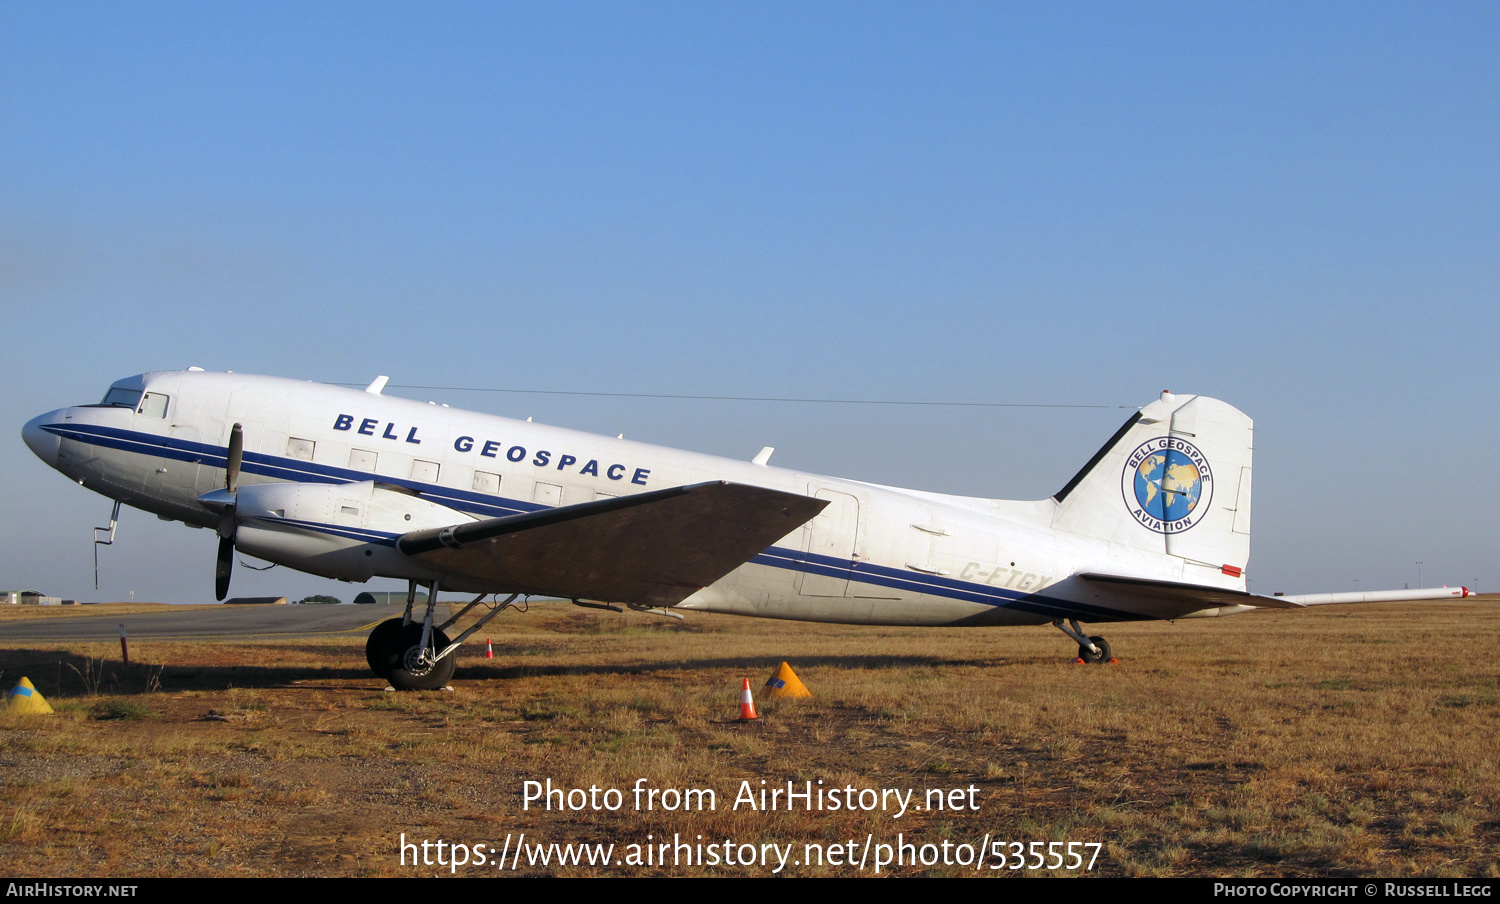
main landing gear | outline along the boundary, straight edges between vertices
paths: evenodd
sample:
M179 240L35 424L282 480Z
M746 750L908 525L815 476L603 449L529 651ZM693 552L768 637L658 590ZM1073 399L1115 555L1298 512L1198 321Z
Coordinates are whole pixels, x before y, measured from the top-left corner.
M1103 636L1085 636L1081 627L1076 619L1069 619L1066 624L1062 619L1056 619L1052 624L1079 644L1078 659L1086 663L1096 664L1114 662L1111 646Z
M376 626L367 639L366 660L374 674L387 680L396 690L436 690L447 686L456 669L456 651L463 642L501 612L512 606L520 594L513 594L505 601L495 606L455 640L450 640L445 631L482 601L489 594L481 594L441 625L433 625L439 587L437 582L430 583L425 613L420 620L412 618L417 583L410 580L406 609L402 617L389 619Z

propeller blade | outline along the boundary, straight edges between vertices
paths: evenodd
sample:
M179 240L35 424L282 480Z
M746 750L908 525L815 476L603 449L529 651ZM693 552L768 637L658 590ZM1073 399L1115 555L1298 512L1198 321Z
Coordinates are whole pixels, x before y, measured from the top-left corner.
M216 567L216 599L222 602L227 595L229 587L234 555L234 543L233 536L221 537L219 544Z
M242 463L243 449L243 435L241 423L235 423L232 428L229 442L226 469L226 490L232 494L236 491L238 478Z
M228 505L223 508L217 529L220 539L217 555L215 581L216 599L221 602L227 597L232 571L236 528L235 511L235 496L243 455L243 432L241 423L235 423L232 427L227 450L225 480Z

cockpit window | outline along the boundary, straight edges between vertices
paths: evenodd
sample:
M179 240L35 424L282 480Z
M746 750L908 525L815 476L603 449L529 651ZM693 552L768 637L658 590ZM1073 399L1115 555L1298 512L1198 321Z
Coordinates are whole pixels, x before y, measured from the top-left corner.
M101 405L109 407L124 407L132 409L136 409L140 403L143 395L142 390L117 387L110 387Z
M165 418L169 397L165 394L146 392L137 413L158 418Z

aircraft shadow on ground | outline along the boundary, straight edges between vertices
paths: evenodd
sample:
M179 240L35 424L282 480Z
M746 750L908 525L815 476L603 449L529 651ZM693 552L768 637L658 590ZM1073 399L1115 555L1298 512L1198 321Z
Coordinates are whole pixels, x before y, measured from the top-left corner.
M736 669L748 672L747 678L771 670L787 657L769 656L743 656L706 659L673 659L623 664L534 666L504 664L503 658L460 665L457 677L475 679L508 679L568 675L620 675L703 670ZM796 668L879 669L980 666L991 667L1007 665L1004 660L959 659L936 656L852 655L801 657L787 659Z
M55 650L19 649L0 652L0 682L8 688L25 675L48 698L178 691L284 687L297 683L367 679L375 690L381 682L365 666L330 665L326 666L182 665L137 660L128 665L118 660L103 660ZM503 681L565 675L623 675L731 669L743 671L754 681L777 666L782 658L745 656L707 659L675 659L633 663L586 665L506 665L503 659L460 662L456 677L459 681ZM791 660L797 669L824 668L855 670L974 667L995 668L1035 664L1032 659L960 659L935 656L853 655L802 657ZM329 657L347 657L347 647L327 647ZM315 653L316 648L300 647L300 652Z
M160 662L133 660L128 666L118 659L104 660L56 650L15 649L0 652L0 682L7 690L24 675L47 698L201 690L278 687L309 680L344 680L364 677L377 681L367 668L338 666L310 667L301 666L175 665Z

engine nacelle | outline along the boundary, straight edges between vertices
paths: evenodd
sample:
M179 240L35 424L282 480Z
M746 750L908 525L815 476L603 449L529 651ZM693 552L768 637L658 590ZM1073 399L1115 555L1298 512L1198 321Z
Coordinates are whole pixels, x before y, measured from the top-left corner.
M377 575L404 578L429 579L436 576L399 553L394 545L396 538L409 531L449 526L480 519L387 485L366 481L346 484L270 483L241 487L235 496L236 547L245 553L307 572L347 581L364 581Z

